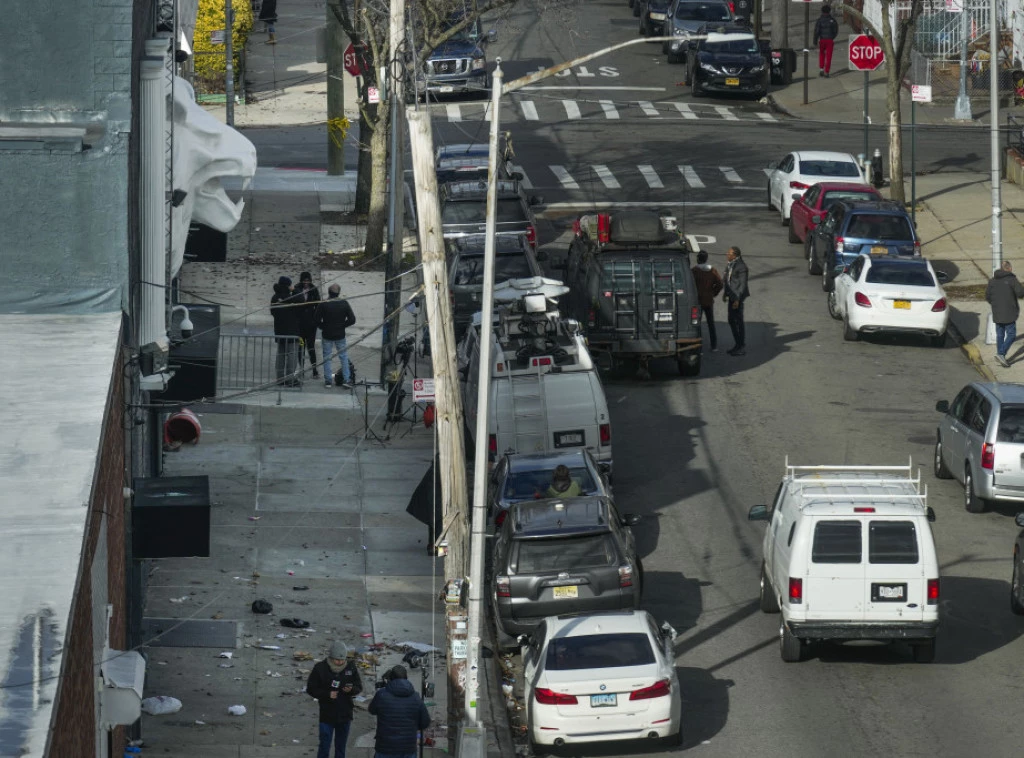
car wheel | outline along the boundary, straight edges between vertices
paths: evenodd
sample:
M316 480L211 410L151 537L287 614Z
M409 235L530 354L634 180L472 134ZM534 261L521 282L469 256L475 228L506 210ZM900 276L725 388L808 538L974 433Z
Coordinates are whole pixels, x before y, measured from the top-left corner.
M930 663L934 661L936 649L936 639L930 639L913 644L913 658L916 663Z
M975 490L973 482L973 475L969 466L965 470L964 480L965 502L965 509L971 513L981 513L985 511L987 505L985 500L977 496Z
M953 479L952 474L945 464L942 457L942 447L941 438L937 436L934 453L933 469L935 477L939 479Z
M760 584L759 603L761 611L769 614L778 613L780 610L777 600L766 573L766 567L762 561Z
M836 292L833 290L827 294L827 302L829 314L834 320L841 321L843 317L838 308Z
M790 243L797 244L801 242L795 231L794 225L791 218L791 220L788 231L788 240Z
M810 234L808 236L805 240L805 250L808 266L808 274L812 276L819 275L822 273L821 268L815 260Z
M780 619L780 627L779 631L780 643L780 651L781 657L784 662L799 662L803 656L803 644L801 640L793 635L786 624L784 619Z
M834 287L834 279L829 274L825 266L820 266L822 276L821 285L823 292L830 292Z
M691 93L694 98L702 97L703 93L703 89L696 75L696 71L695 70L692 76L691 74Z
M1015 548L1014 555L1011 583L1010 604L1011 611L1016 615L1024 615L1024 603L1021 599L1021 576L1019 555Z
M790 219L786 215L784 198L780 197L779 209L780 213L780 223L783 227L790 223Z
M859 333L850 326L848 319L843 319L843 337L845 341L854 342L859 340Z
M686 377L694 377L700 374L702 360L701 353L696 351L692 351L689 353L678 357L677 360L678 369L681 376Z

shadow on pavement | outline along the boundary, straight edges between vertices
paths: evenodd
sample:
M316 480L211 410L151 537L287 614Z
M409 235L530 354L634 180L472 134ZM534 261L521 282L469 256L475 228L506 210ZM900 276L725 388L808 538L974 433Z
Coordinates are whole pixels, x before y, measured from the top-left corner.
M701 588L710 584L696 579L688 579L681 572L645 571L642 602L643 608L650 612L659 623L667 621L680 635L696 626L703 610Z
M971 342L978 338L981 334L981 318L979 314L967 311L963 311L951 305L951 315L950 320L954 322L965 341Z

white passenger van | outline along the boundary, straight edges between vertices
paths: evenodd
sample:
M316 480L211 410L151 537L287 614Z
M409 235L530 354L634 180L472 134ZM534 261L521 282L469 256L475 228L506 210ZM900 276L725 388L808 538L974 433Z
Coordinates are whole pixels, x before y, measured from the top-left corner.
M769 522L763 541L760 600L761 611L781 614L779 631L782 660L799 661L810 642L858 640L904 641L912 645L915 662L932 662L938 625L939 571L930 523L935 519L934 511L926 505L927 492L921 488L920 475L914 476L910 466L790 466L787 458L785 474L771 506L757 505L750 509L748 520Z

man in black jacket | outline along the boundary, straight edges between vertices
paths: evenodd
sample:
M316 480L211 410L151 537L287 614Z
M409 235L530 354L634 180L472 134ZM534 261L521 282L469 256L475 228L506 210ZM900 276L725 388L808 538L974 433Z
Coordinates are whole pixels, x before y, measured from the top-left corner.
M375 740L375 758L416 758L417 746L417 733L427 728L431 721L428 710L408 679L406 668L397 664L385 677L387 684L376 693L368 708L369 713L377 717Z
M741 256L741 252L738 247L734 246L727 251L727 265L724 277L724 299L728 304L728 322L733 335L735 346L728 351L728 355L737 356L745 355L745 340L744 301L749 296L748 281L748 269Z
M325 369L324 378L326 387L332 386L332 354L337 351L343 379L342 386L348 388L351 382L351 371L347 354L346 329L357 322L351 307L346 300L340 298L340 286L335 283L328 288L329 298L321 304L318 316L318 325L321 331L323 356Z
M293 298L291 278L282 275L275 286L270 308L274 323L274 333L277 338L276 375L279 383L288 386L296 386L300 383L296 375L298 358L298 346L300 329L299 310Z
M308 679L306 692L319 701L319 744L317 758L329 758L332 736L335 743L335 758L345 758L347 741L353 717L353 698L362 691L361 678L354 661L348 659L348 648L342 641L334 641L331 646L328 657L315 665Z
M1012 264L1008 261L1004 261L1000 270L996 271L986 287L985 297L991 308L993 321L996 325L997 340L996 347L996 359L1003 367L1010 367L1006 355L1016 337L1016 324L1020 309L1018 300L1024 296L1024 287L1012 272Z
M813 42L819 49L819 76L829 77L834 46L834 42L839 32L838 23L831 14L831 9L829 5L822 5L821 15L815 24Z
M303 343L302 348L308 352L313 377L319 377L315 346L319 306L321 298L320 293L313 283L311 274L305 271L300 274L300 282L293 295L296 302L302 304L299 308L300 335ZM303 364L303 355L300 349L300 364Z

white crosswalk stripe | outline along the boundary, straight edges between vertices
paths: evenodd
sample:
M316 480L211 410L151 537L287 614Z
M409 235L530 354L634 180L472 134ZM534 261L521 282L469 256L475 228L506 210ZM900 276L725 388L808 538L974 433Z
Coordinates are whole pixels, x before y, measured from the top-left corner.
M661 113L650 101L640 101L639 105L643 113L648 116L656 118L661 118Z
M729 106L714 106L714 110L725 120L736 121L740 119L734 114Z
M533 185L525 171L521 166L513 164L512 171L521 174L523 178L520 181L522 187L527 190L533 189Z
M562 100L561 102L565 109L567 119L581 119L581 112L579 106L575 101L569 100Z
M595 101L584 98L580 100L567 99L518 100L516 104L504 107L501 112L503 121L545 121L552 118L562 119L561 113L555 117L550 107L560 105L565 114L564 118L571 120L599 119L618 120L625 118L675 119L736 122L745 121L779 124L783 122L773 114L756 110L740 110L736 112L733 106L669 101L619 101L604 99ZM438 110L443 110L445 120L454 123L469 121L491 121L491 107L488 103L436 103ZM594 110L595 105L600 107L599 111Z
M531 101L522 100L520 103L524 118L527 120L535 121L539 120L539 116L535 104Z
M589 166L580 166L575 177L565 165L549 165L545 166L558 184L552 184L541 181L539 188L529 179L521 165L513 164L511 170L522 175L521 183L524 189L529 190L559 187L566 190L597 189L622 190L624 186L629 193L650 190L712 189L760 191L763 187L762 168L745 166L738 169L731 166L681 164L677 165L635 164L620 163L616 164L593 164Z
M461 110L458 104L446 104L447 117L449 122L459 122L462 120L461 115Z
M620 117L614 102L610 100L599 100L600 104L607 119L619 119Z
M694 188L702 188L706 185L701 181L693 167L688 165L682 165L678 167L684 179L689 187Z
M656 189L664 188L664 185L652 165L646 164L644 165L638 165L638 169L651 188Z
M722 166L720 170L727 181L731 183L742 183L743 181L737 172L733 168Z
M689 104L678 102L674 104L677 109L684 118L690 120L694 120L698 119L698 115L694 112Z
M777 120L773 114L761 112L756 112L756 116L762 120L772 122L776 122Z
M564 189L580 189L578 184L564 167L559 165L552 165L550 168L552 172L559 181Z
M612 173L606 165L594 165L592 167L595 173L604 184L606 188L613 189L619 189L621 186Z

